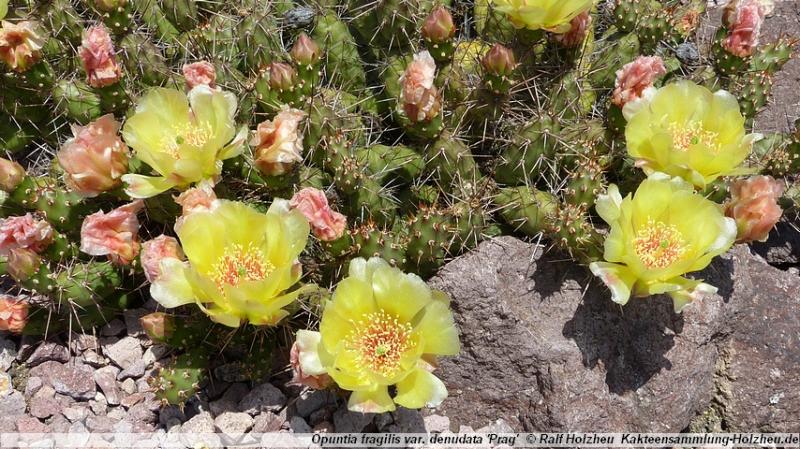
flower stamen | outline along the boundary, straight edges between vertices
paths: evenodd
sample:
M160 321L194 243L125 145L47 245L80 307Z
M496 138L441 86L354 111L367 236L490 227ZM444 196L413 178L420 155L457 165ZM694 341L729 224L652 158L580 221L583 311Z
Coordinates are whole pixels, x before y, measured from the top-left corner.
M689 150L691 146L698 145L702 145L708 148L711 152L715 154L719 153L721 147L718 141L719 134L711 131L705 130L701 122L695 121L685 125L680 125L674 122L669 124L668 128L672 135L674 147L680 151L685 152Z
M213 267L211 276L220 290L223 290L225 285L235 286L244 281L255 281L264 279L275 269L274 265L267 260L259 249L250 244L246 248L239 244L235 244L228 247L223 255Z
M361 368L366 368L386 377L391 377L395 375L400 367L400 362L403 354L416 346L416 342L411 339L412 327L409 323L400 322L397 318L392 316L382 310L378 312L369 314L353 327L353 331L347 339L347 347L357 353L358 362Z
M637 232L637 235L633 242L635 250L641 261L648 269L662 269L668 267L683 256L688 248L679 230L673 225L669 225L649 219L646 226Z

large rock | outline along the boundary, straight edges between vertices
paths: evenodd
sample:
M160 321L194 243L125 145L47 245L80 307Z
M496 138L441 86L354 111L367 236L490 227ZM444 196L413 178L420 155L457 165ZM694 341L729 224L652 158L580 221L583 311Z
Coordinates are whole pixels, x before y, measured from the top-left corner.
M728 258L719 258L700 276L719 288L719 294L688 307L682 315L674 314L669 297L636 298L623 308L610 301L609 292L582 267L559 256L542 256L541 248L507 236L483 243L477 250L448 264L430 284L451 294L463 346L460 357L443 360L437 372L449 387L450 395L436 413L449 417L455 429L464 425L479 428L501 417L517 430L554 431L626 431L679 432L687 427L695 415L707 409L718 388L715 372L721 345L735 344L737 354L755 351L766 356L781 357L782 379L771 381L769 364L753 356L728 367L747 366L738 370L740 388L753 377L758 379L755 396L778 383L785 385L779 405L788 424L793 408L796 420L798 407L797 388L786 392L798 375L787 368L800 357L797 345L799 308L791 289L800 287L800 279L769 266L745 247L736 247ZM781 311L771 310L784 334L756 337L730 324L761 303L783 304ZM739 400L754 408L768 405L771 396ZM758 345L776 346L770 352ZM739 402L728 407L732 413ZM767 326L770 321L750 326Z

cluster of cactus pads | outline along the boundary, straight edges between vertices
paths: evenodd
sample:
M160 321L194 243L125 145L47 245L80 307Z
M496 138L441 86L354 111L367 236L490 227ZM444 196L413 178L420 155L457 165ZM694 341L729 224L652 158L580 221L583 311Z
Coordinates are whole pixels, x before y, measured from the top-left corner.
M692 186L674 187L671 195L704 197L736 224L738 241L762 239L784 211L799 210L800 132L743 137L769 98L773 77L790 58L796 41L788 37L760 44L759 30L772 5L766 0L733 0L709 49L697 44L697 28L706 11L706 0L479 0L464 2L457 0L1 0L0 146L6 157L1 164L0 266L16 296L5 296L0 307L0 329L36 335L89 330L152 298L170 309L141 319L150 337L177 350L152 383L163 401L182 405L208 377L210 361L224 350L254 382L270 373L270 352L300 328L335 319L322 314L343 301L338 287L332 303L328 288L351 281L380 283L360 270L363 259L383 258L382 267L428 277L447 261L493 236L511 234L536 239L593 268L623 304L630 295L673 292L677 310L706 286L676 276L702 268L701 263L674 272L657 288L647 273L687 255L672 224L632 231L631 242L645 266L617 271L625 259L608 242L625 234L626 195L659 188L661 171ZM259 263L257 247L239 245L237 254L214 254L215 233L257 233L251 245L278 234L284 262ZM235 305L233 287L281 272L284 277L267 299L281 304ZM670 110L668 87L706 101L701 112ZM406 346L416 331L398 327L393 345L369 346L381 357ZM682 118L685 129L651 130L671 114L701 117L701 123ZM420 405L399 376L397 404ZM350 408L382 401L357 387ZM324 372L306 368L299 380L319 387ZM699 153L677 167L661 152ZM301 350L326 339L324 328L321 338L305 334ZM694 256L706 263L727 243ZM730 129L711 123L721 117L731 120ZM400 369L383 360L380 373ZM622 294L612 275L625 280ZM439 310L436 299L424 310ZM296 225L297 211L307 220Z

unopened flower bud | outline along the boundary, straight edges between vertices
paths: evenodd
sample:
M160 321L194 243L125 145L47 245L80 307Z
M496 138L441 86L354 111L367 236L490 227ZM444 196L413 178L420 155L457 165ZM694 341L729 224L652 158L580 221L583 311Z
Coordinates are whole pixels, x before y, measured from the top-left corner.
M782 216L782 211L778 203L779 198L783 195L784 185L769 176L753 176L753 177L735 182L731 187L731 199L726 209L726 215L736 221L738 231L737 242L766 241L770 232Z
M2 21L2 27L0 27L0 60L4 61L10 69L20 73L27 71L29 67L37 63L41 58L41 50L46 40L39 32L37 23L30 21L24 21L16 23L6 21Z
M28 304L23 298L6 295L0 295L0 331L6 331L18 334L22 333L28 321Z
M175 328L174 317L162 312L154 312L140 318L140 324L147 335L154 341L163 343L170 338Z
M188 88L191 89L199 85L206 85L213 89L216 87L216 71L214 65L206 61L200 61L190 64L186 64L181 68Z
M291 56L298 64L306 66L308 65L312 65L318 62L321 56L320 49L316 42L305 33L301 33L297 39L291 50Z
M23 282L37 272L41 263L41 259L39 255L30 249L20 248L16 248L9 251L7 258L7 272L12 278L19 282Z
M270 88L281 91L291 91L297 82L297 73L293 67L285 63L277 62L273 62L268 66L269 78L269 84Z
M431 11L423 24L421 32L423 37L430 42L441 43L448 41L453 38L456 30L454 25L452 16L448 10L442 6L438 6Z
M25 169L19 164L17 162L2 158L0 158L0 189L9 193L15 190L18 185L22 182L26 175Z
M483 67L489 74L497 76L510 76L517 65L513 51L506 47L500 44L495 44L484 56L481 62Z

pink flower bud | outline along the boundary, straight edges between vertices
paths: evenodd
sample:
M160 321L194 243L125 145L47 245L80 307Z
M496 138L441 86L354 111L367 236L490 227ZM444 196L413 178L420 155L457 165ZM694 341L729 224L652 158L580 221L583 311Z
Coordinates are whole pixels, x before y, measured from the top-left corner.
M782 211L778 203L779 198L783 195L784 185L769 176L753 176L753 177L735 182L731 187L731 199L726 208L726 215L736 221L738 229L737 242L766 241L771 230L780 219L782 215Z
M31 66L37 63L41 58L41 51L46 39L38 34L36 23L29 21L25 21L14 23L6 21L2 21L2 27L0 27L0 60L4 61L12 70L20 73L24 72Z
M0 158L0 189L8 193L13 192L16 188L24 179L26 175L25 169L19 164L17 162L2 158Z
M18 334L22 333L27 323L28 317L28 304L23 298L6 295L0 295L0 331L6 331Z
M592 16L588 10L573 18L570 23L571 29L563 34L554 34L552 38L563 46L569 48L579 47L583 42L588 34L591 30Z
M298 340L293 344L290 353L290 363L293 373L293 377L289 384L300 386L305 386L314 389L321 390L333 385L333 380L328 374L312 375L305 373L301 364L301 359L305 351L313 351L313 348L307 348L298 335Z
M37 272L41 263L41 257L36 253L29 249L21 248L15 248L9 251L7 258L7 272L12 278L19 282L23 282Z
M122 78L122 71L117 62L113 43L107 29L102 25L90 27L85 34L79 51L79 55L88 77L88 84L93 87L98 88L108 86L116 83Z
M343 235L347 222L345 216L331 209L326 196L321 190L309 187L301 190L294 195L290 202L290 208L299 210L306 218L309 222L315 236L322 241L332 241L337 239Z
M162 275L161 261L168 258L173 259L182 260L184 255L178 241L173 237L161 235L154 239L147 241L142 244L142 250L140 258L147 280L152 283Z
M622 108L626 104L637 99L641 98L645 90L653 86L656 79L667 73L662 59L657 56L641 56L632 62L625 65L621 70L617 71L616 86L612 96L612 103Z
M85 126L73 126L74 137L66 142L58 153L57 157L59 164L65 171L65 182L73 190L86 197L93 197L117 187L121 185L121 178L128 170L128 149L118 135L120 125L110 113Z
M48 222L41 220L35 220L30 213L23 216L10 217L0 220L0 255L7 255L12 250L18 248L24 248L39 253L45 249L52 243L54 236L54 231Z
M213 209L216 204L217 199L212 182L201 182L195 187L188 189L180 194L175 200L178 204L182 206L182 215L185 216L193 212Z
M438 115L441 108L440 94L434 84L436 67L435 62L428 51L423 51L415 55L413 59L399 79L401 87L401 105L408 119L413 122L422 122L429 121Z
M291 91L297 83L297 75L295 69L290 65L280 62L273 62L268 66L269 80L269 85L271 89L282 91Z
M296 163L302 162L303 142L299 126L306 114L302 111L295 109L284 109L278 113L272 121L267 120L259 124L256 132L250 143L254 148L255 163L259 170L266 175L275 176L284 174Z
M107 256L114 263L120 265L128 265L135 259L139 252L138 232L139 224L137 214L145 205L140 199L106 213L102 211L90 215L85 218L81 228L81 251L87 254L95 256Z
M720 43L726 51L734 55L742 58L751 56L758 44L762 25L769 11L769 6L761 0L740 0L731 2L725 9L723 20L728 30L728 36Z
M510 76L517 65L513 51L500 44L495 44L484 56L481 63L486 72L492 75L499 76Z
M216 87L216 71L214 65L206 61L200 61L184 65L182 71L188 88L191 89L199 85L206 85L213 89Z
M141 317L139 321L148 337L157 342L164 342L171 336L174 331L175 327L174 317L162 312L155 312Z
M438 43L442 43L452 39L456 31L452 16L448 10L442 6L438 6L433 9L424 22L421 31L422 37L431 42Z
M291 50L291 56L298 64L305 65L312 65L319 61L321 55L319 47L316 42L303 32L298 37Z

